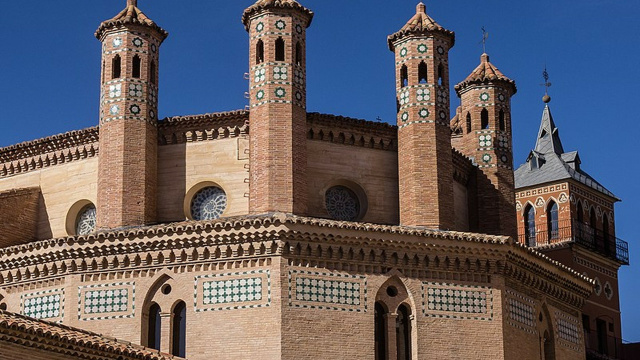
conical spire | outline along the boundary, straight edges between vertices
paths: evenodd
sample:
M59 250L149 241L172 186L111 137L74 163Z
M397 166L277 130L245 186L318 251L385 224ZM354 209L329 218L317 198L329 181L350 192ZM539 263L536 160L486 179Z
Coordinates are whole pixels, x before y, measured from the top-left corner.
M265 9L274 8L286 8L295 9L300 11L308 17L307 28L311 24L314 14L311 10L306 8L299 3L295 0L257 0L256 2L245 10L242 16L242 22L247 30L248 31L249 22L250 18L258 12Z
M485 85L499 82L507 86L511 86L514 94L517 92L515 81L509 78L499 71L499 69L490 62L490 58L488 54L484 53L481 56L481 62L466 79L454 87L459 96L461 92L470 85Z
M558 155L563 155L564 151L560 138L558 129L555 124L548 104L547 102L544 109L536 145L534 150L539 153L544 154L554 153Z
M439 33L443 35L451 40L451 48L454 44L455 40L455 33L446 29L440 25L426 13L426 5L420 1L416 8L416 14L397 32L389 36L388 37L388 41L391 51L394 51L394 43L399 39L407 35L415 34L420 35L427 35L434 32Z
M159 33L163 40L168 36L168 32L164 30L142 12L137 6L137 0L127 0L126 8L111 19L102 22L95 34L96 38L100 40L106 31L112 28L128 24L140 25L149 27L155 30Z

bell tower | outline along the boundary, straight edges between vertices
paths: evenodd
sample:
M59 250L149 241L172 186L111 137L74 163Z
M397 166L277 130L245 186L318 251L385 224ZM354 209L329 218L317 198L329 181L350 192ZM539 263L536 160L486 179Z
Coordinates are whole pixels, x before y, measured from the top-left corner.
M459 115L462 126L462 149L457 149L465 155L475 160L480 171L478 181L479 231L484 233L513 236L517 236L517 227L514 209L515 199L513 164L511 108L511 98L517 91L515 82L504 75L491 63L488 54L482 53L480 64L464 81L454 87L461 100Z
M250 197L249 202L250 212L254 214L278 211L303 215L307 212L306 145L306 31L313 19L313 12L293 0L260 0L244 11L242 20L250 37L249 61L250 65L250 176Z
M419 3L416 13L402 29L388 37L389 49L395 53L396 75L399 173L400 211L400 224L411 226L425 226L444 230L453 229L455 225L453 199L453 172L451 138L451 131L448 125L450 117L448 52L454 45L455 35L452 31L446 30L427 15L425 4Z
M153 22L137 6L137 0L127 0L126 8L113 18L102 23L94 35L102 42L102 66L99 135L99 164L97 218L97 229L115 228L153 223L156 219L157 128L159 47L169 34Z

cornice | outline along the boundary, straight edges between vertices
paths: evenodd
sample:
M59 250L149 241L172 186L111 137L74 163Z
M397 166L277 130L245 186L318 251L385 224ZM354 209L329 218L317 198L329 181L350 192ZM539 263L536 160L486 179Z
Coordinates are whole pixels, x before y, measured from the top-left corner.
M375 122L346 117L327 114L313 113L307 113L308 139L369 148L387 150L397 152L397 127L383 122Z
M249 134L249 112L244 110L238 110L234 111L221 112L198 115L182 116L165 118L158 123L158 139L159 145L167 145L227 138L245 136Z

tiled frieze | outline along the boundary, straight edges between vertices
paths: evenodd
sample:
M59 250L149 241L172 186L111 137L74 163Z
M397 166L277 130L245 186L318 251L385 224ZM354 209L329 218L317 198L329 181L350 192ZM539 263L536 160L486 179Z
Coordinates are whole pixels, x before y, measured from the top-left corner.
M94 285L82 286L78 288L78 319L85 321L115 319L130 318L135 316L135 282L119 282L121 283L98 284Z
M534 334L536 325L535 318L535 301L523 295L510 290L505 291L507 295L506 299L508 307L508 321L510 325L529 333Z
M473 286L442 283L426 282L422 284L423 310L423 314L428 317L481 320L492 320L493 316L493 293L491 288L480 286Z
M41 319L56 322L62 322L64 318L64 304L65 302L64 289L51 289L21 295L21 314L37 319Z
M347 311L366 311L366 278L363 276L359 276L336 273L327 273L298 270L289 270L289 304L293 307Z
M205 275L195 277L194 292L194 307L196 312L230 310L256 308L270 306L271 300L271 293L270 272L267 270L255 270L251 271L226 273Z
M578 351L581 343L581 328L580 323L577 318L563 312L556 311L556 336L560 344L571 349Z

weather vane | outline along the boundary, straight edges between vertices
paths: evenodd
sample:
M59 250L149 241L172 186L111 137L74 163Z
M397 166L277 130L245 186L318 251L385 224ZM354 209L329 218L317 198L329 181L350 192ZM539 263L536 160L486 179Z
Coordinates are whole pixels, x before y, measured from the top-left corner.
M546 66L543 72L544 84L541 85L544 86L545 86L545 94L548 95L548 91L549 89L552 85L553 84L549 82L549 75Z
M482 32L482 40L481 42L483 46L483 53L486 53L486 43L488 39L489 35L490 34L486 31L484 26L481 28Z

